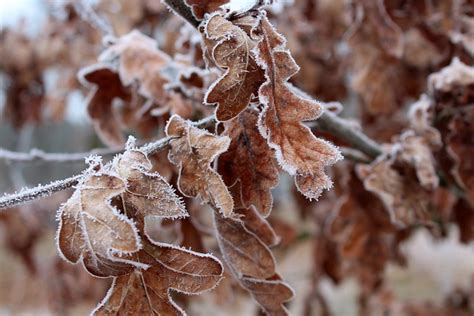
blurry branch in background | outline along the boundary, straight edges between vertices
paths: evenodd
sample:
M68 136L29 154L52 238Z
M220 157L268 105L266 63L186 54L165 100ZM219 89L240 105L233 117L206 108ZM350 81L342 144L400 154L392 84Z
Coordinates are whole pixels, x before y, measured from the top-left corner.
M37 162L83 162L85 158L91 155L112 155L120 153L123 151L123 148L110 149L108 148L94 149L88 152L70 153L47 153L41 150L36 148L32 149L28 152L16 152L0 148L0 160L4 160L8 162L16 163Z
M97 29L105 36L114 36L114 32L112 27L109 21L104 17L100 15L96 12L88 1L74 1L74 8L79 15L84 21L88 21L91 25Z

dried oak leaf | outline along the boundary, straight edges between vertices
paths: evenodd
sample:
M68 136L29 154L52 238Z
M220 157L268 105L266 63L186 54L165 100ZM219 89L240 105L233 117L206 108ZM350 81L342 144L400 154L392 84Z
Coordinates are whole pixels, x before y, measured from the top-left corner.
M228 149L230 142L229 137L217 136L192 126L192 123L184 120L178 116L173 115L166 126L166 132L167 136L175 138L170 143L171 148L169 154L169 160L179 168L178 187L181 193L186 196L199 198L204 202L210 202L218 208L224 216L230 216L234 206L233 200L224 182L218 173L211 168L210 164L214 161L216 157L224 152Z
M258 89L264 80L264 72L257 64L251 52L256 44L243 29L218 14L212 14L206 21L203 32L205 48L204 55L211 61L220 68L225 70L224 74L212 84L205 96L205 102L209 104L218 104L216 111L216 118L220 121L224 121L232 119L245 109L249 104L252 97L258 95Z
M270 247L277 245L280 241L280 237L276 233L273 228L270 224L257 210L254 206L247 208L238 208L233 211L238 214L244 216L241 218L246 229L250 232L254 234L265 244Z
M282 304L289 301L294 297L294 292L289 285L282 281L276 273L273 277L265 280L256 279L247 277L242 278L241 281L242 285L249 291L256 302L260 305L267 315L276 316L284 316L289 315L288 310Z
M391 249L395 230L383 206L377 198L368 192L364 190L360 181L353 179L351 186L352 191L340 198L336 206L336 211L327 222L331 236L337 246L336 249L340 255L348 274L355 274L359 278L362 290L366 293L371 293L382 280L386 265L391 257Z
M201 293L215 288L222 278L223 268L219 261L211 255L206 255L191 251L158 243L154 244L144 240L144 248L136 256L141 263L150 267L146 270L136 269L128 274L116 277L109 291L104 299L94 311L93 315L185 315L184 311L173 301L169 293L171 289L188 295Z
M268 315L289 315L283 304L293 298L294 294L292 289L275 273L275 262L272 254L263 240L268 239L265 233L262 240L257 236L257 232L250 231L256 226L248 225L244 222L253 218L245 216L241 220L230 218L224 218L214 213L214 220L218 244L224 258L243 288L247 290L261 307ZM254 209L254 215L259 215L257 214Z
M121 99L127 102L131 100L131 93L123 86L118 74L110 64L104 63L99 63L81 69L78 76L83 85L88 86L93 86L93 90L90 92L86 102L87 106L87 111L93 122L94 127L100 138L103 142L109 146L122 146L125 140L121 132L120 124L114 111L112 106L115 99Z
M271 252L265 244L252 232L246 229L244 224L240 219L224 218L216 214L214 218L218 243L224 257L238 277L247 276L262 279L270 277L275 274L275 261Z
M400 226L411 225L426 222L429 218L428 210L429 196L429 191L425 190L416 179L415 175L409 173L404 176L398 170L393 167L394 162L389 159L379 159L368 165L357 165L356 170L359 177L363 182L364 186L369 192L373 192L384 204L390 216L391 222Z
M169 81L161 75L162 69L171 62L171 58L166 54L157 48L157 44L155 40L135 30L121 37L101 54L98 60L111 62L118 58L118 71L121 80L124 86L129 86L138 82L138 90L141 95L158 103L163 102L167 97L164 85Z
M227 3L230 1L228 0L185 0L184 2L189 6L191 7L193 14L198 20L202 20L204 17L206 13L210 13L215 11L219 9L222 5Z
M409 164L414 168L418 180L423 187L427 189L434 189L438 187L439 181L434 162L434 158L430 146L429 141L425 137L416 135L413 131L407 131L400 135L398 144L400 147L397 153L397 159L402 162Z
M225 183L238 191L234 196L234 200L236 204L241 204L245 207L249 207L253 204L263 216L268 216L272 208L273 201L271 190L278 184L279 178L278 170L273 153L266 141L260 134L257 127L258 113L255 109L247 109L234 119L224 123L225 129L222 135L229 136L231 141L228 151L224 153L219 157L218 164L218 169L223 178Z
M267 81L259 88L259 98L264 107L258 121L258 127L263 137L267 140L270 147L275 150L277 161L284 170L295 177L296 186L302 194L311 199L317 199L323 190L331 188L332 182L324 171L325 167L333 164L342 158L340 152L330 143L315 137L309 128L303 125L302 121L316 120L324 110L318 102L300 97L294 93L287 81L300 69L285 47L286 40L277 33L265 16L260 22L258 29L261 39L255 50L258 63L264 69Z
M122 261L118 256L135 252L140 249L141 243L134 223L119 212L117 208L111 205L111 199L126 191L126 186L123 180L111 174L104 173L88 175L79 185L71 197L60 209L58 215L60 222L57 234L57 239L59 250L66 260L76 264L81 259L86 269L93 275L102 276L120 275L127 272L131 269L130 262Z
M114 166L117 173L128 182L125 192L121 194L126 214L130 216L129 212L133 213L133 218L141 225L147 216L153 216L172 219L185 217L187 214L183 203L174 190L157 172L150 172L152 166L145 153L136 149L129 149L114 160Z

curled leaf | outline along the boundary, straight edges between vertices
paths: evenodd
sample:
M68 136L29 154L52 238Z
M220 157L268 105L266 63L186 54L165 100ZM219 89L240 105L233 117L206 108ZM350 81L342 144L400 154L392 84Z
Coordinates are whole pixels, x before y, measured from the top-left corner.
M118 71L121 80L124 86L129 86L137 82L139 89L139 93L147 98L152 99L156 102L162 102L166 97L166 92L163 86L169 81L160 74L163 68L170 63L171 59L168 55L158 49L157 44L155 40L137 31L133 31L121 37L103 52L99 58L101 60L111 62L118 58Z
M90 92L86 102L88 113L93 122L96 131L103 142L110 146L120 146L124 144L125 140L122 134L119 121L112 108L114 99L121 99L125 101L130 101L131 94L122 84L118 74L111 65L104 63L99 63L82 69L78 75L83 84L89 86L93 86L93 90Z
M234 118L248 106L253 95L257 95L258 89L264 80L264 72L257 64L250 51L255 47L255 44L243 29L217 14L213 14L206 21L203 33L205 46L204 55L220 68L226 71L209 89L205 97L205 102L209 104L218 104L216 112L216 118L220 121L225 121Z
M219 247L225 260L240 283L242 287L246 289L265 312L269 315L289 315L283 304L291 299L294 295L293 290L275 273L275 262L271 252L263 240L268 240L268 228L263 228L263 231L256 231L258 225L250 223L256 219L252 215L252 209L247 209L240 214L245 214L241 220L230 218L224 218L214 213L214 220L217 238ZM253 215L259 215L253 209ZM263 237L262 241L259 236Z
M224 152L228 149L230 141L228 137L218 136L192 126L190 122L183 119L175 115L169 120L166 129L167 136L177 137L170 142L171 148L169 155L169 160L179 168L178 185L179 190L186 196L199 198L204 202L210 202L218 208L224 216L230 216L234 206L232 197L219 174L212 169L210 165L216 157Z

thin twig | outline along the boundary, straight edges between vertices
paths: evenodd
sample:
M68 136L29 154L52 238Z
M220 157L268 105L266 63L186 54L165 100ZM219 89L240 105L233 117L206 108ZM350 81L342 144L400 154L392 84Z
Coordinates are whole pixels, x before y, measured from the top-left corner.
M24 189L16 193L4 196L0 198L0 209L10 208L26 203L26 202L41 198L50 196L52 193L68 189L77 184L79 179L81 178L81 175L76 175L66 179L55 181L50 183L46 185L39 185L33 188L28 189Z
M172 11L176 13L176 15L180 16L186 20L189 23L196 28L200 25L200 21L197 20L192 13L191 8L186 5L183 0L162 0L163 3L169 7Z
M345 147L341 147L339 148L344 158L358 163L363 163L367 164L371 162L373 160L360 151L352 148Z
M354 128L343 119L335 115L328 111L324 111L322 115L317 119L316 124L318 128L331 134L347 142L355 148L373 159L380 155L382 152L381 146L362 132Z
M19 152L11 151L6 149L0 148L0 160L4 160L10 162L77 162L84 161L85 158L91 155L103 155L101 156L118 154L124 150L123 148L108 148L94 149L90 151L86 152L70 153L47 153L39 149L34 148L27 152Z

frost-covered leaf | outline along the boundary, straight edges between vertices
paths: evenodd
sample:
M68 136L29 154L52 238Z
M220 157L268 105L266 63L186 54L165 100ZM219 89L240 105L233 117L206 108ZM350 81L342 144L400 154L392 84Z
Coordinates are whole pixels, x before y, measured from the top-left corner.
M118 174L127 181L127 186L126 191L122 193L122 197L127 213L133 209L134 219L143 222L145 217L150 216L156 216L164 218L174 218L185 217L187 213L182 202L173 189L157 172L150 172L152 166L146 155L140 150L129 149L116 159L115 164L115 168Z
M192 8L193 15L199 20L203 19L205 14L213 12L217 10L224 4L229 2L229 0L184 0L185 3Z
M264 80L264 72L257 64L251 53L256 44L243 29L236 25L237 22L232 23L220 15L216 14L210 16L204 25L203 33L205 50L204 55L214 64L226 71L210 88L205 97L205 102L209 104L213 104L217 103L216 118L220 121L225 121L231 119L236 116L247 107L252 97L257 95L258 89Z
M171 148L169 155L169 160L179 168L178 187L181 192L186 196L199 198L204 202L209 202L216 206L224 216L230 216L234 206L232 197L219 174L211 168L211 164L217 157L228 149L230 142L229 137L217 136L192 126L191 122L185 120L175 115L169 121L166 128L166 135L172 137L177 137L170 142Z
M238 191L234 196L235 204L242 203L246 208L253 204L263 216L268 216L272 208L273 200L271 191L278 183L278 170L274 156L266 141L260 134L257 127L258 113L255 109L247 109L236 118L224 124L225 128L223 135L229 136L231 139L229 150L220 156L218 162L218 169L226 184L233 187Z
M128 274L116 277L108 293L102 302L92 314L97 315L185 315L185 313L172 299L169 292L172 290L189 295L198 294L215 288L222 278L223 268L219 261L212 256L198 253L180 248L159 244L153 244L144 240L144 248L136 256L137 260L150 267L146 270L136 269Z
M161 70L172 60L169 56L157 48L157 44L155 40L137 31L133 31L117 39L115 43L106 49L98 59L108 62L113 62L118 58L118 73L124 86L129 86L136 83L140 94L159 103L163 101L166 97L166 92L163 86L169 81L161 75Z
M397 158L401 161L411 165L414 169L418 180L423 187L427 189L434 189L438 187L439 181L434 162L432 151L428 142L424 137L416 135L412 131L408 131L400 135L398 146L399 145L400 147L397 153Z
M403 175L393 167L393 161L390 159L378 159L370 165L358 165L356 170L359 177L363 182L366 189L379 197L384 204L390 215L391 221L401 226L410 225L426 222L429 218L428 208L429 198L428 191L424 189L416 179L408 174Z
M265 312L269 315L288 315L287 310L282 304L293 298L294 293L290 286L281 280L275 270L275 262L272 254L264 240L271 241L269 227L263 227L267 224L261 216L258 225L251 223L259 214L254 210L248 209L235 212L244 215L241 219L225 218L216 213L214 215L214 220L217 238L219 247L225 260L240 283L242 287L246 289ZM256 226L261 225L259 230Z
M266 81L259 89L259 98L264 107L258 122L259 129L262 135L268 142L270 147L275 150L277 159L282 168L295 177L296 186L305 196L311 199L317 199L324 189L329 189L333 184L324 171L325 167L334 163L342 157L338 150L328 142L315 137L307 126L302 125L303 121L315 120L321 115L323 108L318 102L303 98L295 94L287 82L299 69L293 58L285 47L285 39L277 33L266 17L262 18L258 29L261 39L255 50L258 64L265 69Z
M111 199L125 192L126 187L124 181L118 177L110 174L103 173L89 175L80 183L71 197L62 207L59 211L60 222L57 234L57 239L60 253L69 261L75 263L82 259L85 267L92 274L102 276L120 275L130 270L132 266L118 261L119 256L132 253L138 251L141 246L136 227L132 221L120 213L118 209L111 204Z
M128 102L131 98L131 94L122 84L118 74L110 64L104 63L99 63L81 69L78 76L84 85L93 86L93 90L90 93L87 100L87 111L93 122L96 131L103 142L110 146L120 146L124 144L125 140L121 132L120 123L115 114L112 107L114 99L118 98Z
M216 214L214 218L217 238L222 252L225 259L232 267L239 277L246 276L262 279L270 277L275 273L275 262L272 254L268 248L256 235L245 228L244 224L241 220L230 218L224 218Z

